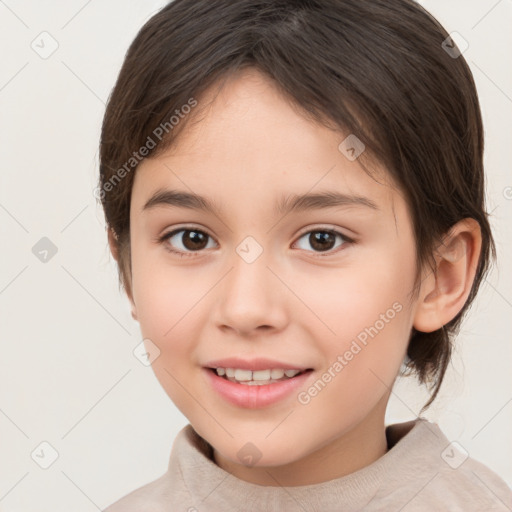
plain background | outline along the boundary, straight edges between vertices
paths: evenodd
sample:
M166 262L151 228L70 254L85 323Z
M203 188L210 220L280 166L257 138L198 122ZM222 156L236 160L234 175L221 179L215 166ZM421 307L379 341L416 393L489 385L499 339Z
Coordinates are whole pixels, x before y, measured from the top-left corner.
M138 325L131 317L126 297L118 291L116 267L108 252L102 211L93 195L98 173L98 142L105 103L114 84L125 53L138 30L166 1L88 0L34 2L0 0L1 65L0 70L0 133L1 149L0 224L1 228L0 305L1 339L0 386L0 511L99 511L123 495L160 476L165 471L174 437L188 422L167 397L151 371L132 354L141 339ZM458 339L456 352L439 399L424 416L439 423L449 439L456 441L473 457L488 465L512 486L512 411L511 360L512 275L511 268L512 238L509 224L512 217L512 137L511 0L433 0L421 2L450 32L457 31L470 44L464 54L473 71L481 101L486 132L486 163L489 203L500 263L484 284ZM397 384L389 406L387 423L415 418L427 396L412 378ZM35 256L44 236L50 240L58 252L48 252L46 263ZM53 38L59 46L49 58L42 58L31 46L50 51ZM50 461L54 450L58 457L47 470L39 466Z

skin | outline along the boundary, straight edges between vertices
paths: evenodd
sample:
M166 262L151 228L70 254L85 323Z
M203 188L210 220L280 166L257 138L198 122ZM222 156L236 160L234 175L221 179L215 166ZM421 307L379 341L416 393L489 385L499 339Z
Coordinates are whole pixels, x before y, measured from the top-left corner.
M438 329L456 315L467 298L473 280L481 242L478 224L470 218L455 225L436 255L436 273L425 268L418 296L411 295L416 273L416 259L413 230L406 202L383 168L373 168L377 181L366 174L357 160L351 162L337 148L346 136L304 118L274 87L268 79L249 69L231 78L217 95L207 91L199 105L211 104L193 124L188 123L172 148L158 157L145 159L138 167L133 186L130 216L131 256L131 282L128 291L133 317L139 322L142 334L162 351L152 366L163 388L199 434L214 447L214 462L240 479L265 486L292 486L313 484L344 476L372 463L387 451L384 418L390 392L403 360L412 327L428 332ZM244 409L228 403L211 388L201 368L207 361L235 355L243 358L268 357L315 369L301 389L306 390L349 349L353 339L398 303L402 308L307 405L298 401L296 392L274 405L259 409ZM315 192L329 190L366 197L375 203L379 210L359 205L342 206L285 215L273 213L274 203L283 195ZM190 191L213 199L223 211L218 215L163 204L144 211L144 204L159 189ZM157 238L180 227L207 233L204 248L194 252L186 231L160 243ZM236 253L236 247L249 235L263 248L263 253L250 265ZM333 228L341 234L322 252L307 234ZM253 465L245 465L236 454L248 441L257 447L262 457ZM166 246L191 255L183 258L168 251ZM111 252L117 258L116 242L110 236Z

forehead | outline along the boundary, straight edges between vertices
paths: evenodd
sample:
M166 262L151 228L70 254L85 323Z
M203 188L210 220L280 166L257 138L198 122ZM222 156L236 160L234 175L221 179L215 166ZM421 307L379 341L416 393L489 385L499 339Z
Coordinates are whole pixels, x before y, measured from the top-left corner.
M259 204L267 209L271 206L275 213L282 212L290 197L319 192L332 192L365 199L383 211L391 211L398 192L389 175L383 168L373 165L369 176L363 169L358 159L351 161L339 147L349 134L338 133L308 119L286 98L279 92L270 79L253 70L246 70L224 81L221 88L213 87L198 99L199 104L172 146L158 157L145 159L137 168L132 198L138 210L142 211L149 198L164 189L179 190L209 197L212 206L219 210L227 208L226 203L237 205Z

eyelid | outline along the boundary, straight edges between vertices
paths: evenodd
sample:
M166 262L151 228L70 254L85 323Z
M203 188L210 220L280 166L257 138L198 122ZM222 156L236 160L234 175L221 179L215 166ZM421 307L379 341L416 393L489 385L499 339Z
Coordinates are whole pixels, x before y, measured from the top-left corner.
M207 230L202 227L191 225L181 225L183 226L178 225L168 230L164 230L163 234L155 236L154 242L160 242L166 239L180 231L199 231L207 235L218 243L213 235L210 234L208 230Z
M318 224L320 225L307 226L297 233L296 237L299 237L311 231L318 231L322 230L329 231L334 231L338 233L343 236L346 240L354 241L354 235L348 235L339 230L344 229L332 224ZM195 230L203 232L209 236L213 239L218 243L213 235L206 229L200 226L187 224L189 225L175 226L172 230L166 231L163 234L156 237L155 242L161 241L161 239L181 230Z
M349 236L342 231L341 230L345 228L340 228L339 226L327 224L320 224L314 227L309 226L300 231L297 235L297 237L300 237L307 233L314 231L331 231L341 235L344 239L351 242L355 241L353 237L356 235Z

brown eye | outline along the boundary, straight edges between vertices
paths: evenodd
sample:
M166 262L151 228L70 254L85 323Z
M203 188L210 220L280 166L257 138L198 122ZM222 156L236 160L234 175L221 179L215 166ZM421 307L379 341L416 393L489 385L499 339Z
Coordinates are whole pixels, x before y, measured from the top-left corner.
M344 237L341 233L331 230L317 229L319 230L313 230L306 233L301 236L298 243L303 239L312 247L314 252L326 252L341 246L350 241L347 237ZM341 242L336 246L336 241L337 237ZM307 247L302 246L301 249L308 250Z
M180 229L163 236L163 241L165 241L171 246L170 250L180 253L194 252L200 251L208 247L208 239L212 238L202 231L194 229Z

